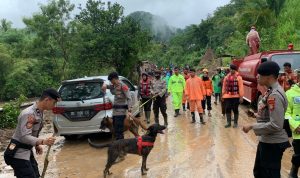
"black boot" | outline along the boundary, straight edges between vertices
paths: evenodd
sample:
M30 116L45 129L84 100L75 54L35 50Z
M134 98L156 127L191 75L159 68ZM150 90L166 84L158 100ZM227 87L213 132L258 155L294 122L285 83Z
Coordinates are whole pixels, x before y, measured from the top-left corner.
M187 109L189 110L190 109L189 102L187 104Z
M178 117L179 113L179 109L177 109L176 108L174 117Z
M298 178L298 171L299 167L297 167L294 165L293 164L289 174L289 178Z
M200 115L200 123L204 125L205 125L204 118L203 120L203 115L202 114L198 114Z
M155 117L155 123L158 124L159 124L159 118L157 117Z
M186 111L185 104L182 104L183 111Z
M151 111L145 111L145 113L147 124L151 123L150 122L150 119Z
M225 128L227 128L231 127L231 113L226 113L227 123L227 125L225 125Z
M196 113L192 112L191 111L192 119L191 123L195 123L195 114Z
M166 116L164 116L164 126L167 127L168 125L168 120Z
M234 114L234 123L233 128L237 128L238 126L238 114Z

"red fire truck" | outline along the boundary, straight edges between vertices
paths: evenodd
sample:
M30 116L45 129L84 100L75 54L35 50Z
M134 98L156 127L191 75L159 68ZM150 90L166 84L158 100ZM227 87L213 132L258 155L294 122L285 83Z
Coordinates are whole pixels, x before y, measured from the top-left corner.
M232 63L238 66L238 71L241 76L242 76L244 83L244 90L245 92L244 99L252 104L256 104L260 97L266 90L267 89L262 86L260 86L257 82L257 69L260 63L271 60L272 61L277 62L281 69L280 72L283 73L283 65L286 61L287 62L291 63L292 67L293 70L300 69L300 51L286 50L273 50L271 51L267 51L248 56L245 57L241 59L233 59Z

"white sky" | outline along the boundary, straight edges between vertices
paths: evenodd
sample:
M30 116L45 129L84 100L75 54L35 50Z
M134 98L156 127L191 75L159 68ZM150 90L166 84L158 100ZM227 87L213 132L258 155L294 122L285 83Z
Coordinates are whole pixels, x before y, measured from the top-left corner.
M231 0L111 0L112 3L116 2L122 5L125 9L124 13L127 15L135 11L145 11L163 17L171 26L183 28L188 25L193 24L199 24L201 20L206 18L208 14L212 14L216 9L217 7L222 6L229 3ZM48 2L47 0L0 0L0 19L4 18L8 20L13 22L13 27L21 28L25 26L22 21L22 17L30 17L34 13L39 11L39 5L40 3L44 4ZM76 5L76 7L80 4L84 5L87 0L70 0L70 2ZM75 12L78 12L77 7ZM106 2L108 0L102 0Z

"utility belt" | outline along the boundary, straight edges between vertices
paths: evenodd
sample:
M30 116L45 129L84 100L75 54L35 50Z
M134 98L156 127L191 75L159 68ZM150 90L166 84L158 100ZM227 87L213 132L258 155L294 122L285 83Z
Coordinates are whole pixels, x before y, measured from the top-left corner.
M113 109L128 109L128 105L113 105Z
M11 164L10 160L12 160L9 158L13 158L15 154L19 148L30 150L34 147L31 145L22 143L14 139L11 139L11 140L6 149L4 153L4 156L6 164L9 165Z

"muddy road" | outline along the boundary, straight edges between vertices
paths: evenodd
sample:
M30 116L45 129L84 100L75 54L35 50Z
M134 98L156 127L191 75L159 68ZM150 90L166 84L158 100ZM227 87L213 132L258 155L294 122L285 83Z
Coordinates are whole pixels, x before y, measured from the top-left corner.
M110 170L114 173L108 177L115 178L120 178L124 177L133 178L143 177L154 178L164 178L168 177L185 178L242 178L253 177L252 171L254 163L257 143L257 139L253 132L246 134L241 131L242 125L248 123L255 122L255 119L247 116L245 112L247 109L247 105L240 106L240 112L239 127L225 129L226 120L223 117L220 111L220 105L213 105L212 117L205 116L206 125L200 125L198 116L196 119L198 123L190 124L190 111L182 112L180 117L174 118L170 100L168 106L169 124L168 128L163 135L158 135L155 145L148 158L147 165L150 168L146 176L141 176L140 165L141 167L141 157L128 154L125 160L115 165ZM90 137L95 141L100 142L106 142L110 139L110 134L95 134L97 135L83 136L75 140L66 140L62 137L59 137L50 156L50 161L46 177L57 178L98 178L103 177L103 170L106 162L107 154L107 148L101 149L97 149L93 148L88 145L87 138ZM282 177L287 177L291 164L292 148L285 151L282 163ZM13 177L12 170L2 162L0 166L1 170L0 175L1 178L8 178ZM41 171L43 167L43 162L45 154L37 157ZM134 137L130 134L126 133L126 137ZM52 134L46 132L43 137ZM162 116L160 122L163 123ZM3 156L1 152L1 161ZM44 150L46 153L47 146Z

